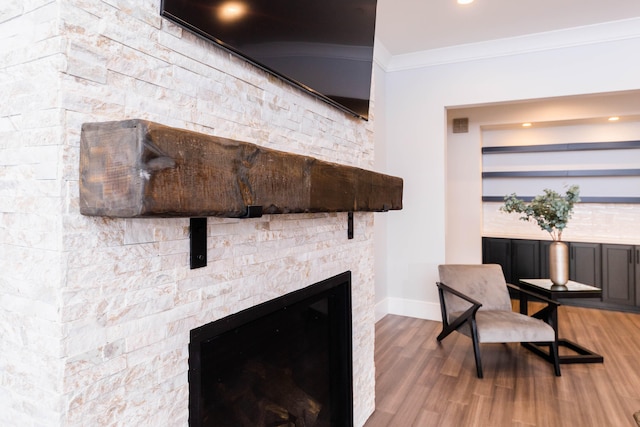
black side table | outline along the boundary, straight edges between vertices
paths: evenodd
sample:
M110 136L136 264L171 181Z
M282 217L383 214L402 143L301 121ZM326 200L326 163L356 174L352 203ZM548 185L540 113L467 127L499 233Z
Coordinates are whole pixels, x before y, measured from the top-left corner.
M572 281L570 281L563 287L558 287L552 283L549 279L520 279L519 287L525 290L552 300L556 301L560 298L597 298L602 296L602 289L595 287ZM559 347L566 347L576 353L571 355L559 355L560 364L584 363L603 363L603 356L596 353L572 341L558 337L558 326L557 309L554 308L550 316L551 320L549 323L555 331L556 340ZM542 346L531 343L522 343L522 345L542 357L551 362L548 350L546 351L541 348ZM529 295L520 291L520 312L528 316L528 307ZM542 310L531 315L534 317L541 312Z

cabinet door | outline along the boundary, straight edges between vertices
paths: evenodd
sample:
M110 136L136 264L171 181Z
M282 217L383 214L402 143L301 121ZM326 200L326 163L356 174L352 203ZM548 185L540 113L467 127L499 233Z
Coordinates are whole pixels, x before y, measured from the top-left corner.
M635 256L635 281L636 301L636 306L640 307L640 246L634 246Z
M627 305L635 305L635 288L634 267L635 255L634 246L630 245L622 245L602 244L603 300L606 302Z
M545 240L540 242L540 250L539 254L540 262L540 278L548 279L550 277L549 266L549 249L552 241Z
M483 240L483 264L497 264L501 265L505 276L505 280L509 283L513 283L511 280L511 239L493 238L485 237Z
M517 284L520 279L527 278L540 278L540 242L536 240L517 240L513 239L511 243L512 258L511 281Z
M592 243L570 243L570 280L602 288L601 273L601 245Z

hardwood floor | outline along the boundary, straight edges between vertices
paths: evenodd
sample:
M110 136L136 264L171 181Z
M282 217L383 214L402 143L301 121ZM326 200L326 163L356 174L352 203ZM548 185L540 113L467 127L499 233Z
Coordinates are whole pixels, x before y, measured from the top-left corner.
M471 339L455 332L438 344L436 337L442 328L439 322L388 315L376 324L376 409L364 427L430 427L485 426L489 427L558 426L605 427L636 426L632 413L640 411L640 314L625 313L576 307L560 306L559 311L560 336L574 341L604 356L604 364L562 364L562 377L554 377L552 365L517 344L481 344L484 373L484 380L476 377Z

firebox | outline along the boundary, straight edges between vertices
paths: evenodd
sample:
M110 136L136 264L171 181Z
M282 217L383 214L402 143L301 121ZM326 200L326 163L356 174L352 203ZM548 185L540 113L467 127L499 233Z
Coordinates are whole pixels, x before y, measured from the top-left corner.
M353 426L352 346L351 313L351 271L338 275L227 317L192 330L189 347L189 427L276 427L345 427Z

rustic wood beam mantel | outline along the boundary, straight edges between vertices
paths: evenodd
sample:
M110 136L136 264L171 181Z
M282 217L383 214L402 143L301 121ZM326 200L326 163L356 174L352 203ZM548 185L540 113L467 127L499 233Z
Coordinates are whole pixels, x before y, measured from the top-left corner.
M115 122L87 123L82 125L80 159L80 210L83 215L114 217L241 217L271 214L317 212L384 211L402 209L403 179L357 168L323 161L311 157L282 152L252 144L169 127L147 121L135 119Z

